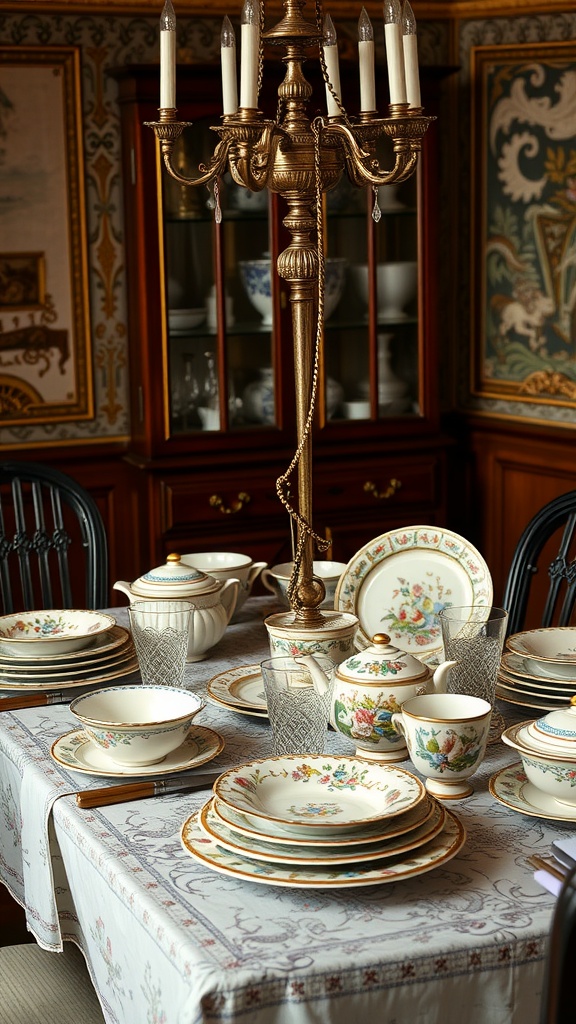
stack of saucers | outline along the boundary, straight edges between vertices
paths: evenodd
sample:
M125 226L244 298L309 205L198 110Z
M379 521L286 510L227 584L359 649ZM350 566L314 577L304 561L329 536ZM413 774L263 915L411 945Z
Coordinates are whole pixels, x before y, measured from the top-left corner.
M52 609L17 613L0 617L0 691L46 691L77 687L86 682L93 685L124 677L136 671L138 666L131 637L128 630L116 625L115 617L100 612L80 610L56 610Z
M395 765L376 765L357 757L297 754L249 762L222 774L213 786L213 798L183 824L182 845L195 859L221 873L271 885L319 888L362 886L394 881L423 873L448 861L459 851L465 840L465 831L457 817L428 794L417 776Z
M572 695L576 693L576 627L552 627L529 630L511 635L506 642L506 649L502 656L496 691L497 697L512 704L540 710L552 710L569 702Z

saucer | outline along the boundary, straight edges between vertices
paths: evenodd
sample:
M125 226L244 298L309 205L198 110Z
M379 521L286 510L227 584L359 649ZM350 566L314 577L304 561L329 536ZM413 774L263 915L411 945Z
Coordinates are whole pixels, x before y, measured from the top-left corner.
M200 809L198 822L202 830L220 846L232 852L258 860L270 861L282 864L339 864L362 863L401 854L421 846L435 837L445 825L445 810L439 803L435 804L432 815L426 822L402 836L384 838L375 844L364 845L360 843L344 847L337 843L332 845L323 841L314 846L301 845L296 841L283 846L279 846L260 838L247 837L236 833L226 826L213 810L214 797Z
M521 761L500 770L489 779L489 791L499 802L510 808L531 816L561 821L576 822L576 810L561 804L552 797L539 790L527 780Z
M433 814L437 801L429 796L414 808L395 818L390 822L377 822L355 830L352 834L338 835L337 840L339 848L343 848L360 844L364 846L403 835L425 824ZM321 840L316 836L310 837L294 836L272 822L265 822L258 828L243 814L221 803L215 795L212 804L212 809L215 815L229 830L248 838L262 840L275 845L291 845L297 842L299 847L308 846L317 847Z
M84 673L80 671L72 674L72 678L64 678L58 673L54 673L49 677L39 681L35 678L27 676L26 681L12 677L0 676L0 691L35 692L45 692L73 688L86 685L91 688L114 679L118 680L133 676L139 675L139 668L136 656L133 652L131 658L115 671L104 668L98 673Z
M454 813L445 809L445 825L437 836L414 851L373 864L315 865L310 866L275 864L255 860L223 849L200 829L198 813L194 814L184 823L181 833L182 846L194 859L220 873L231 877L247 879L257 883L287 887L319 889L360 887L392 882L422 874L444 864L455 856L463 846L466 838L465 829Z
M161 763L147 766L131 767L117 765L99 748L89 740L86 733L81 729L75 729L60 737L52 746L50 753L53 759L66 769L83 773L114 778L164 775L189 769L210 761L220 753L224 746L224 741L220 735L211 729L193 725L185 741L174 751L167 755Z
M256 711L267 715L267 706L263 681L259 664L233 668L223 672L210 679L207 684L207 691L217 702L233 709L241 708L245 711Z

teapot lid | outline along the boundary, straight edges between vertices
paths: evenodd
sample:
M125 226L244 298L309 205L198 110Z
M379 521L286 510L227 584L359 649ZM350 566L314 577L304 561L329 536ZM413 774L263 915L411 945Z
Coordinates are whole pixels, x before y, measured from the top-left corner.
M551 712L542 718L531 722L518 731L518 741L531 748L535 751L566 753L576 756L576 696L572 696L568 707L558 709Z
M372 637L372 642L368 647L347 659L337 667L337 673L345 679L363 683L372 682L377 683L390 680L396 683L413 682L430 676L430 669L412 655L397 648L390 643L390 637L384 633L377 633Z
M182 564L180 554L172 553L167 556L166 563L145 573L132 584L132 591L136 594L146 596L180 596L185 597L200 593L204 594L220 588L222 584L213 577L190 565Z

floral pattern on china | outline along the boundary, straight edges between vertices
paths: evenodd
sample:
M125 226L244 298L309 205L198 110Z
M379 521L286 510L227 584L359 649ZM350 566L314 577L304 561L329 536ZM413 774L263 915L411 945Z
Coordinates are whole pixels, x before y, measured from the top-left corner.
M74 652L88 646L96 636L110 631L115 625L115 617L100 612L69 609L47 609L14 613L0 617L0 649L11 655L23 657L42 657Z
M414 526L386 533L374 539L357 552L340 578L335 597L334 608L357 615L360 625L357 639L362 646L367 645L374 634L385 629L406 651L425 653L427 658L441 651L442 641L438 612L447 605L489 605L492 600L492 584L488 567L479 552L464 538L447 530L429 526Z
M334 703L334 716L337 728L343 734L355 741L361 740L376 743L383 738L393 744L404 745L404 741L392 724L391 717L393 713L400 711L401 707L394 695L387 698L379 692L375 700L357 691L350 694L342 693Z
M431 729L416 729L417 755L432 767L442 773L446 771L460 772L476 763L483 752L483 745L478 742L478 733L474 728L468 735L465 731L459 734L453 729L446 731Z
M369 764L356 757L300 754L255 761L224 773L214 784L214 794L224 804L255 818L280 822L286 827L308 828L315 825L324 833L325 829L346 830L396 815L416 805L425 795L423 783L404 769Z
M438 620L437 614L452 603L444 599L451 596L451 588L445 588L440 578L429 573L427 579L414 583L402 578L398 578L398 587L393 592L392 597L395 602L395 608L382 617L381 622L394 639L401 639L407 635L420 647L436 644L441 635L441 630Z

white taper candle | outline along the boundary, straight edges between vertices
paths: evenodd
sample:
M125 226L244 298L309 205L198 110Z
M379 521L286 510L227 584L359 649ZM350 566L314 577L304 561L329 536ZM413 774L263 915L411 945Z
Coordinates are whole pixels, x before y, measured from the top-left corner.
M390 97L390 104L407 103L402 34L402 15L400 0L385 0L384 7L385 37Z
M166 0L160 19L160 108L176 108L176 19L172 0Z
M241 64L240 87L240 107L256 109L258 104L258 78L259 56L260 30L259 20L260 16L258 0L245 0L241 15Z
M420 107L421 103L416 26L416 20L411 5L408 0L404 0L402 21L404 58L406 82L407 100L411 107Z
M371 20L363 6L358 24L358 40L360 87L360 111L374 111L376 107L374 49L373 30Z
M223 20L221 34L221 66L223 101L223 115L236 114L238 107L237 75L236 64L236 42L234 30L229 18L225 16Z
M323 28L324 35L323 44L323 51L329 80L338 98L341 99L341 92L337 38L335 28L330 15L325 16ZM327 111L329 116L340 116L341 112L340 108L327 85L326 90Z

